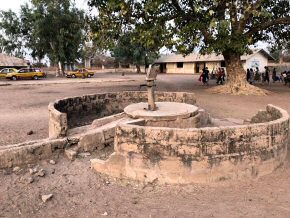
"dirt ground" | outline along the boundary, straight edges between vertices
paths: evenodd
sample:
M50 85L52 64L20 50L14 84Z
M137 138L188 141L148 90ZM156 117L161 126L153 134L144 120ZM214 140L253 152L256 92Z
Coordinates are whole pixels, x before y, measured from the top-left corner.
M225 181L217 184L205 185L200 184L181 186L151 184L147 185L107 178L91 171L89 161L93 157L79 158L72 162L59 155L51 158L56 161L55 165L48 163L49 160L41 162L38 167L45 170L45 176L30 175L29 169L36 166L22 166L19 171L5 170L0 171L0 217L145 217L290 217L290 154L284 166L278 169L272 174L256 180L229 182ZM34 139L45 138L48 134L48 121L47 106L49 102L59 98L99 92L130 90L139 90L139 84L144 83L144 75L127 75L123 77L117 74L103 74L98 77L127 78L130 82L100 82L64 84L42 84L35 80L36 85L25 85L20 82L7 86L0 86L0 132L1 130L0 145L4 145ZM280 84L260 85L273 93L268 96L236 96L212 94L206 90L211 86L201 86L195 77L187 75L158 75L157 90L176 91L187 91L196 93L199 106L206 109L214 116L220 118L226 118L231 117L245 119L250 117L270 103L282 107L290 113L290 89ZM52 198L45 203L41 201L41 196L46 194L53 194ZM96 155L103 156L111 152L109 147L108 150ZM35 133L31 135L26 135L31 129Z

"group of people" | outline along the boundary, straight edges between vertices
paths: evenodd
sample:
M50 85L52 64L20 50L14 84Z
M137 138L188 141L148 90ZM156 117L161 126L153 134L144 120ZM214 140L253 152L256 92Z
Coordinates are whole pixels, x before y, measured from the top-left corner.
M265 67L265 71L264 72L260 72L258 67L255 68L253 69L254 68L247 69L246 76L247 81L251 84L256 83L254 82L270 83L270 74L271 74L271 78L273 83L277 82L282 82L286 85L288 84L290 87L290 71L285 71L280 73L280 75L277 74L276 68L275 67L271 73L268 67ZM207 67L205 67L202 71L202 72L199 78L199 81L203 83L203 85L208 85L209 79L216 79L216 84L219 85L223 85L225 81L226 74L224 68L218 68L217 70L213 70L210 75L210 73Z
M225 82L225 76L226 78L225 72L223 68L218 68L217 72L212 71L211 75L211 79L217 78L216 79L216 84L221 85ZM202 74L200 76L199 81L201 81L204 85L208 85L208 82L210 78L209 75L209 71L207 67L206 67L202 70Z
M260 72L258 67L257 66L254 70L253 68L247 69L246 76L247 81L251 84L252 84L255 82L270 83L270 69L267 67L265 67L265 72ZM286 86L288 82L290 86L290 71L281 72L280 76L278 75L277 74L276 68L274 68L271 75L272 82L274 83L278 81L279 82L284 82Z

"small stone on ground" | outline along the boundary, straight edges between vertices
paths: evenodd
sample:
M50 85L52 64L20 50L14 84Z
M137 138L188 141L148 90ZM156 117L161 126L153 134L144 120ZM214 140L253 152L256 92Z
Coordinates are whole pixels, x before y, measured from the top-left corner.
M28 132L27 131L27 135L31 135L35 133L31 130Z
M57 164L56 163L54 160L50 160L49 163L53 165Z
M13 172L18 172L20 169L21 168L17 166L13 168Z
M42 195L41 198L44 203L51 199L53 196L53 194L49 194L47 195Z
M72 161L76 159L77 153L76 151L70 149L66 149L65 152L66 157L70 160L72 160Z

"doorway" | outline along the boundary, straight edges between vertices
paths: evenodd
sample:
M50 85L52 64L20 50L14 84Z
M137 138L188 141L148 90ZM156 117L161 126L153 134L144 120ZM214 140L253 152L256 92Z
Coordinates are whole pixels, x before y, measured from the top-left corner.
M166 63L161 63L160 66L160 73L166 73Z

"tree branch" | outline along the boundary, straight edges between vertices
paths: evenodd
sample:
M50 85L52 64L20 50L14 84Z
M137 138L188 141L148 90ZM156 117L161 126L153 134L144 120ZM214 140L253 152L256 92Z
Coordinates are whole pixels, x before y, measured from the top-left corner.
M257 10L261 5L262 4L262 0L258 0L254 3L253 3L246 1L244 3L244 9L246 9L244 15L245 16L241 19L240 19L238 28L238 32L240 33L244 32L243 31L246 27L247 23L251 16L253 16L253 11ZM248 8L249 7L251 8Z
M250 29L250 30L245 33L246 36L251 36L258 32L262 30L264 30L270 27L281 24L290 24L290 17L282 17L284 18L279 18L275 20L264 23L262 23L259 25Z

